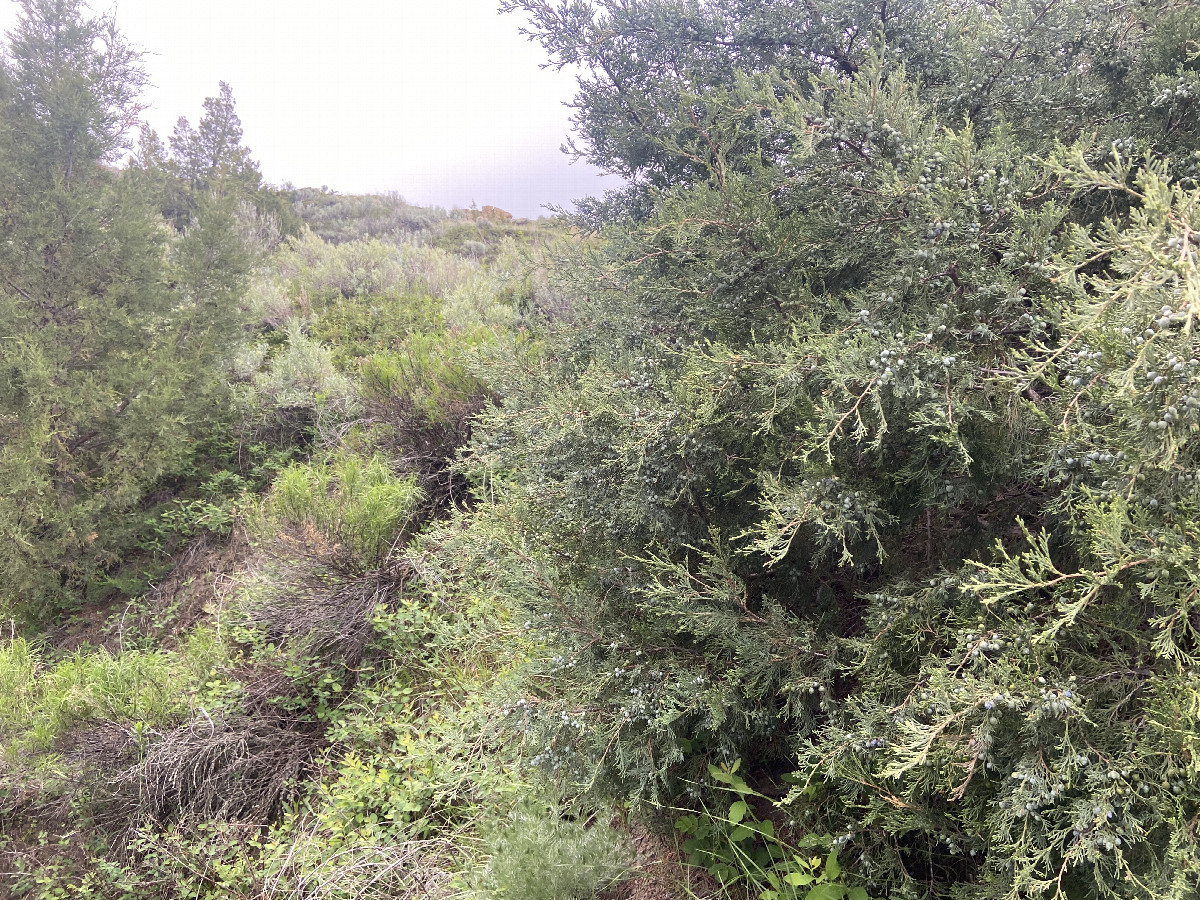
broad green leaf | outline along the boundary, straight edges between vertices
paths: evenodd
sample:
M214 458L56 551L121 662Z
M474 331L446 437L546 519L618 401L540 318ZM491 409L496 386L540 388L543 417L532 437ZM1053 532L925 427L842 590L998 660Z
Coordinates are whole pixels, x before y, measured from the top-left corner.
M675 828L680 831L687 833L691 833L695 830L697 823L697 817L688 815L682 816L675 822Z
M841 884L819 883L807 892L805 900L841 900L845 892L845 888Z
M831 850L825 864L825 874L831 880L836 880L840 875L842 871L837 859L836 850Z
M739 800L732 804L729 811L728 819L731 824L738 824L743 820L748 810L748 806L745 801Z

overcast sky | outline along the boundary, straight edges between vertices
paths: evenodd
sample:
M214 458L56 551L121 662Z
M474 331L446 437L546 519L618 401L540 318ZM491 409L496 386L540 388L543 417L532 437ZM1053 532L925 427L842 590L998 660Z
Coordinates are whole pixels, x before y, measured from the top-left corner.
M569 131L567 101L573 96L574 76L538 67L545 59L542 48L518 33L520 19L496 13L496 0L117 0L92 0L93 10L112 10L124 35L147 52L145 63L150 77L145 118L166 140L180 114L197 123L204 97L215 95L222 79L232 86L248 145L269 182L332 188L345 193L398 191L413 202L446 206L497 205L518 215L537 216L545 203L563 204L619 183L558 152ZM0 29L7 32L17 20L16 0L0 0Z

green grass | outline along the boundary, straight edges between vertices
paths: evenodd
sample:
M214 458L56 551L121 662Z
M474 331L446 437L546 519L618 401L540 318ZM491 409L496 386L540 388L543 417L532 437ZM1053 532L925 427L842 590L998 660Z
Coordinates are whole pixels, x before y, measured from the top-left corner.
M394 543L418 514L422 495L414 479L395 476L384 457L378 454L365 458L349 452L339 452L308 464L294 465L282 472L273 487L267 503L267 513L271 520L292 525L312 525L325 537L367 563L382 561Z
M17 637L6 647L0 647L0 738L27 722L34 704L36 661L36 655L28 642Z
M0 735L8 754L35 754L51 750L57 740L73 728L99 722L139 723L156 728L176 721L188 714L192 698L224 654L212 631L203 627L194 631L180 651L130 651L113 653L105 649L91 651L79 650L55 662L48 661L26 641L18 638L0 649Z

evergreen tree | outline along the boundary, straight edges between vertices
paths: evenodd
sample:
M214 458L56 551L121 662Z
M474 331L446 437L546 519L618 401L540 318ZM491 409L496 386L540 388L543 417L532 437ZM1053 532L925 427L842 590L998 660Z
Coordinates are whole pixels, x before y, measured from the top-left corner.
M218 96L204 100L204 113L198 127L193 129L186 118L179 118L170 141L172 156L180 176L192 196L201 193L220 195L234 191L251 194L261 186L261 177L257 165L250 157L250 151L241 144L243 131L236 110L230 86L220 81Z
M0 527L7 539L0 548L0 610L35 620L78 601L86 588L117 564L136 537L146 493L165 478L186 470L198 436L211 428L218 411L211 402L221 383L219 366L238 327L235 304L247 267L230 222L220 236L202 231L174 240L159 218L143 180L110 168L139 112L136 96L144 81L137 54L126 45L109 17L89 17L80 0L23 0L21 21L11 36L0 77L4 102L0 112L0 204L5 240L0 246L0 467Z
M1197 183L1200 108L1192 101L1200 11L1188 3L974 2L641 3L516 1L557 63L584 65L575 118L585 155L633 184L580 217L603 234L554 267L574 312L544 324L538 353L488 365L503 402L485 415L465 464L489 502L477 525L501 580L551 650L522 724L546 769L561 778L676 805L707 780L708 766L741 760L761 790L787 795L786 816L802 830L829 834L871 892L894 896L1190 896L1200 867L1189 833L1200 802L1200 775L1190 726L1200 709L1196 678L1194 425Z
M248 232L274 232L274 238L265 249L271 249L283 236L298 234L302 224L293 209L288 193L263 184L258 165L242 142L243 131L230 86L220 81L218 96L204 99L204 115L195 129L184 116L178 120L170 139L170 154L166 153L157 136L151 133L145 136L136 161L137 166L147 172L163 191L163 214L183 230L203 217L203 210L218 207L223 211L216 218L233 213L241 230Z

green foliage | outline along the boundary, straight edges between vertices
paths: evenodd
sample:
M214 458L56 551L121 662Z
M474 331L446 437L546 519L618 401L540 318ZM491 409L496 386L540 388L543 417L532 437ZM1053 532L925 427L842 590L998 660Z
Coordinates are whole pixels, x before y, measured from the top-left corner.
M273 354L267 344L258 344L248 348L233 361L234 374L240 382L234 390L234 401L240 414L239 428L244 445L263 445L281 450L310 446L351 417L356 407L356 394L353 382L337 369L332 349L306 334L301 319L291 319L287 325L285 346Z
M7 733L14 723L20 723L28 720L33 702L35 680L36 654L28 642L14 637L8 647L0 648L0 722L6 723L3 730Z
M966 121L982 131L1012 130L1024 146L1042 149L1097 127L1112 139L1166 139L1162 148L1179 163L1194 151L1195 108L1185 88L1175 95L1179 79L1194 70L1194 11L1186 4L1163 2L1132 12L1120 3L1063 2L1048 8L1017 0L997 6L978 2L918 2L883 7L868 0L787 0L760 7L733 0L696 4L628 4L607 0L558 5L540 0L504 0L502 8L528 14L535 35L557 66L582 65L594 73L580 82L575 123L581 152L602 168L632 178L632 190L610 203L584 206L602 216L638 214L657 204L647 187L670 189L740 170L757 157L781 163L798 145L775 131L774 103L739 110L730 104L748 75L778 77L784 94L794 87L816 98L832 83L859 80L876 54L885 52L888 69L920 80L921 91L940 123L956 126ZM852 128L838 133L855 156L883 136ZM1172 99L1165 97L1165 84L1172 83Z
M196 689L216 658L202 635L197 635L184 653L129 651L114 654L104 650L76 652L56 662L47 661L20 638L0 650L0 682L6 689L0 711L0 736L8 741L5 751L9 757L46 752L70 729L89 724L112 722L143 727L169 725L188 713L190 692Z
M162 552L181 542L186 542L202 535L226 537L244 516L252 484L247 478L229 470L220 470L199 485L196 496L175 498L165 509L150 517L146 523L149 535L142 540L142 549Z
M464 369L463 350L495 336L486 331L479 339L471 335L461 338L435 333L414 333L396 353L374 355L362 361L361 371L364 400L381 404L390 399L403 396L415 408L415 412L430 424L437 424L454 415L459 407L485 395L486 387Z
M478 577L446 557L440 540L456 541L458 530L452 528L407 548L400 565L415 577L401 596L373 610L371 643L352 693L335 681L317 687L326 698L328 737L346 751L321 789L320 827L342 840L393 841L407 835L433 840L438 834L473 828L481 817L497 807L506 808L527 789L514 748L496 742L495 720L500 712L505 669L517 661L519 640L498 596L462 590Z
M85 873L73 872L63 866L52 865L33 870L17 882L17 890L36 884L36 892L30 895L38 900L69 898L76 900L107 900L114 897L130 900L183 897L207 900L261 896L267 876L279 873L261 871L258 860L266 842L258 830L218 823L203 823L187 834L173 828L161 834L134 834L127 851L138 861L135 868L104 860Z
M498 900L591 900L624 878L632 866L632 850L623 836L600 821L591 822L567 816L564 810L528 801L516 807L506 820L494 826L488 838L490 860L482 879L484 896Z
M383 452L395 458L400 469L417 475L432 504L438 506L461 499L465 486L448 472L451 457L467 441L471 418L487 400L491 392L470 370L477 355L507 345L515 319L514 307L497 296L514 279L510 270L490 271L471 263L460 269L413 274L400 286L387 286L387 293L344 296L332 293L316 304L307 332L327 346L337 368L356 380L359 405L348 442L362 453ZM308 254L319 267L322 252L309 237L307 243L296 242L280 259L285 269L295 264L297 254ZM438 263L450 257L440 251L419 251L406 259ZM455 283L443 286L439 297L432 290L441 277L451 277ZM351 242L335 249L347 257L359 246ZM305 275L296 275L293 290L304 292ZM400 255L399 249L376 245L381 251ZM506 260L513 265L514 253Z
M372 239L338 244L327 244L311 231L291 240L276 262L280 276L289 281L296 294L314 303L344 298L364 297L402 293L440 297L448 290L456 286L466 274L479 270L480 263L437 248L407 244L391 244Z
M277 892L328 897L424 896L435 887L450 887L455 871L464 886L485 850L477 835L485 817L491 820L531 790L518 773L513 752L493 739L496 673L510 663L515 634L495 596L461 594L458 586L474 581L474 573L456 567L435 543L407 551L403 567L410 575L401 597L385 595L366 611L370 645L351 668L313 652L315 645L289 636L274 646L247 647L255 672L280 663L280 654L293 653L287 673L296 683L263 676L264 686L207 684L192 722L170 734L200 743L227 724L229 714L264 702L261 691L273 692L265 716L278 716L283 706L298 704L288 716L316 718L329 744L321 778L269 828L226 822L197 822L189 827L141 827L132 836L128 857L89 859L83 870L63 858L49 865L26 865L26 883L79 896L125 896L158 900L179 897L261 897L267 884ZM521 818L553 853L554 865L534 882L553 885L595 883L608 876L597 853L616 841L597 825L581 840L573 823L540 825L528 811ZM291 597L308 589L298 567L272 569L269 590ZM311 627L325 612L302 596L299 609ZM260 626L273 626L253 597L241 599ZM346 587L358 577L343 570L325 570L324 578ZM583 848L574 870L565 866L567 855ZM148 741L149 759L161 752L162 742ZM452 528L441 539L455 540Z
M433 241L433 245L476 260L495 262L504 249L505 244L524 241L531 236L530 228L507 221L493 221L481 216L471 221L459 221L440 229Z
M725 888L740 887L765 900L867 900L867 891L861 887L848 887L843 881L843 873L830 835L806 834L793 845L780 838L773 820L758 818L753 805L760 802L771 803L769 798L752 789L738 773L740 760L729 767L708 767L711 779L738 799L731 802L727 815L719 816L706 811L680 816L675 823L676 829L687 836L681 848L687 855L687 864L703 868Z
M7 379L0 379L1 465L1 526L35 513L29 530L7 529L43 554L44 579L64 607L99 598L101 582L136 597L122 606L91 601L74 620L42 604L56 627L37 651L19 637L0 656L0 891L47 897L381 897L438 895L481 864L480 828L529 792L515 746L496 735L501 676L522 646L500 597L470 590L479 573L406 546L423 523L468 497L449 465L490 392L471 369L478 354L505 352L520 292L530 291L520 247L543 240L539 226L465 226L435 248L448 217L389 198L338 198L264 188L242 140L230 90L223 84L196 129L181 121L167 148L148 130L123 171L87 168L94 190L68 211L92 231L68 286L81 300L57 331L33 320L24 297L0 284L0 307L20 341L3 345ZM15 439L20 418L42 414L46 441L70 442L67 411L79 419L111 412L120 425L76 447L75 469ZM599 825L581 839L554 809L542 843L558 854L599 848ZM6 106L0 124L2 174L22 175L20 147ZM9 244L1 275L34 278L40 261ZM598 884L606 877L583 858L575 874L549 870L546 884ZM33 246L46 232L27 196L17 237ZM71 537L97 554L62 578ZM296 229L284 197L337 245ZM55 651L101 635L124 649ZM94 478L96 501L54 534L67 509L87 497ZM19 483L39 463L47 466L50 481ZM12 588L19 612L31 606L28 587Z
M511 329L515 322L514 310L510 305L497 301L497 278L490 273L478 272L461 280L444 298L442 314L448 328L462 332L472 332L482 337L489 331L494 335ZM508 253L514 252L512 248L506 248Z
M335 359L344 371L356 372L356 363L373 354L399 350L414 335L437 333L443 330L440 302L431 297L407 294L386 294L327 303L312 320L310 330L312 336L333 348Z
M250 157L250 151L241 145L242 131L240 119L235 110L231 87L224 82L220 82L218 97L205 99L204 114L197 129L193 129L184 117L179 120L170 141L173 157L184 185L192 196L215 193L222 194L232 190L254 192L262 182L257 166Z
M499 804L507 804L522 782L513 771L472 746L473 728L486 724L490 709L475 699L464 699L451 663L432 682L414 682L411 672L384 666L379 675L402 676L397 684L375 676L331 718L332 734L342 738L349 749L340 759L320 793L319 821L322 829L340 840L354 838L383 842L409 835L429 839L471 824L473 819ZM479 682L464 685L479 688Z
M289 243L288 253L280 263L282 272L296 271L296 291L313 300L331 300L337 297L362 297L387 293L405 286L407 279L401 253L397 247L376 240L358 241L340 245L327 244L310 231Z
M108 17L90 18L81 3L28 0L5 51L0 84L0 201L6 238L0 249L0 527L7 538L0 547L0 611L25 621L42 622L104 590L104 583L141 539L145 497L190 470L201 441L228 420L224 362L242 327L236 307L250 265L228 202L198 194L195 223L184 235L171 232L157 213L158 186L134 168L119 172L108 166L124 148L144 76L138 60Z
M272 487L267 503L267 516L274 522L287 525L312 527L325 539L366 565L381 562L415 522L422 496L414 481L396 477L385 459L379 454L366 459L345 452L305 465L295 465L281 472Z
M299 216L315 235L331 245L355 241L375 239L396 243L423 236L446 221L447 215L442 209L413 206L394 193L379 195L343 195L326 189L300 188L290 192Z
M244 303L251 320L267 335L268 339L285 328L293 318L306 312L289 294L286 286L279 281L260 272L251 281L244 299Z
M537 352L488 356L483 373L503 402L484 411L463 466L484 503L472 530L474 549L545 649L528 680L528 712L513 723L546 773L566 784L665 805L715 803L708 767L741 758L748 786L780 797L779 772L794 770L783 810L807 833L832 835L839 865L874 895L978 897L1189 897L1200 867L1190 836L1200 785L1184 723L1194 714L1195 384L1197 107L1164 96L1195 72L1195 5L917 3L545 3L516 1L558 63L592 65L579 93L577 123L589 157L634 181L626 193L586 207L580 223L602 230L596 239L558 252L551 289L572 304L538 330Z
M45 749L56 735L79 723L103 720L109 721L163 723L178 715L185 709L185 695L179 691L178 670L167 656L151 653L132 652L113 655L101 650L91 654L79 653L55 665L38 680L38 709L31 718L30 738L39 748Z

